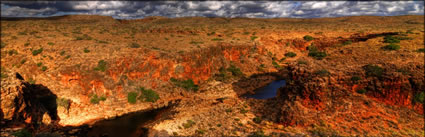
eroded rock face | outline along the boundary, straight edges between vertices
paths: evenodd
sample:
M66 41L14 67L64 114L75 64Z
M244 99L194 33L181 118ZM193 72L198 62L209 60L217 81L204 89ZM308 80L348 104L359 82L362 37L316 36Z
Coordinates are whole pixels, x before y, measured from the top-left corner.
M1 99L1 111L2 115L1 119L2 123L9 123L11 124L24 122L28 124L37 128L41 122L48 124L55 123L60 120L57 114L56 96L46 87L42 85L31 84L23 80L17 72L15 77L10 77L6 80L2 78Z
M305 69L314 67L310 65L305 66L301 65L291 65L287 67L288 72L288 78L287 85L279 89L277 100L281 105L279 115L277 121L282 123L287 126L294 125L306 126L317 121L325 119L323 115L331 115L338 114L339 112L356 114L357 110L350 109L354 105L360 105L364 102L375 102L390 106L397 106L397 109L391 107L385 109L390 109L398 110L404 108L423 116L423 104L414 100L415 96L424 90L423 83L424 79L422 74L414 70L423 70L423 68L419 67L410 71L413 74L409 75L395 74L394 70L391 69L390 65L382 65L386 72L380 77L372 77L363 75L359 75L361 80L354 82L350 79L352 76L341 73L336 74L320 75L310 69ZM366 108L370 113L374 113L375 109ZM359 93L360 89L365 90L365 93Z

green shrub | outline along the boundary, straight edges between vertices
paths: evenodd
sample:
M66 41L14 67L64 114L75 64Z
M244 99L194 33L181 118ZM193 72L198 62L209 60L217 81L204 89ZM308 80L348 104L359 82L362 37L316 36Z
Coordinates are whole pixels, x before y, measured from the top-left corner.
M195 131L197 134L201 134L201 135L205 133L206 131L202 129L198 129Z
M10 56L16 54L18 54L17 50L13 49L11 50L9 50L8 53Z
M384 43L401 43L399 42L401 41L396 38L390 35L386 36L384 38Z
M320 69L322 70L318 70L314 72L314 74L320 76L321 77L328 76L330 73L325 69Z
M367 92L365 89L358 89L356 92L360 94L363 94Z
M238 76L236 77L243 76L244 75L239 68L233 65L229 65L231 66L228 68L227 67L227 71L231 72L233 76Z
M84 53L89 53L91 51L86 48L84 48L84 51L83 49Z
M284 55L287 57L295 57L297 54L293 52L289 52Z
M68 55L64 58L67 59L68 59L72 56L70 55Z
M44 71L48 70L47 69L47 67L46 66L42 66L41 70Z
M382 47L383 50L396 50L400 49L400 46L396 44L390 43L392 44L387 45Z
M308 35L307 35L303 37L304 40L309 41L314 40L314 38L312 36Z
M371 77L381 77L383 75L384 71L384 69L376 65L369 64L364 66L363 67L364 71L365 69L366 75L366 76Z
M253 41L259 37L256 36L252 36L249 38Z
M65 53L65 51L61 51L60 54L62 57Z
M33 50L32 52L33 56L35 56L39 54L43 51L43 48L41 48L37 50Z
M155 102L160 98L158 94L154 91L150 89L146 89L143 87L141 87L139 88L142 93L138 98L139 100L144 101L151 102Z
M52 46L53 45L55 44L52 42L48 42L47 44Z
M310 56L318 60L320 60L327 56L326 52L321 51L320 52L316 46L310 45L312 46L308 46L307 48L309 51L308 56Z
M260 124L262 121L261 117L256 117L252 119L254 120L253 121L258 124Z
M281 67L277 62L273 61L272 60L272 65L277 69L281 69Z
M140 48L141 46L137 43L131 43L130 46L132 48Z
M194 84L193 80L190 79L186 80L180 80L173 78L171 78L170 81L175 85L179 87L181 87L185 89L185 90L189 90L196 91L199 89L199 86L195 84Z
M138 93L136 92L129 92L127 98L128 102L131 104L135 104L137 100Z
M105 72L105 71L107 68L107 64L104 60L100 60L98 63L97 67L93 69L96 71L100 71Z
M199 44L203 44L203 42L193 41L191 41L190 44L198 45Z
M218 38L213 38L212 41L222 41L224 39Z
M414 98L414 102L418 102L424 104L425 96L425 92L422 91L422 92L415 94Z
M22 130L18 130L17 132L11 134L17 137L32 137L32 134L28 131L25 129L20 129Z
M195 123L195 122L191 120L187 120L187 121L185 124L184 122L182 126L186 129L191 127L196 124Z
M318 60L320 60L326 57L327 56L326 52L317 51L315 52L310 51L308 54L308 56L310 56Z
M99 97L95 94L91 96L90 102L93 104L97 104L101 101L105 101L106 99L106 97L104 96Z
M348 41L345 41L344 40L343 45L348 45L352 44L352 41L350 40L346 40Z
M362 79L358 76L352 76L351 79L352 82L356 83L360 80Z
M417 50L416 51L416 52L420 52L425 53L425 48L421 48Z
M22 59L20 63L23 64L27 61L26 59Z
M42 66L42 62L40 62L36 64L38 67Z

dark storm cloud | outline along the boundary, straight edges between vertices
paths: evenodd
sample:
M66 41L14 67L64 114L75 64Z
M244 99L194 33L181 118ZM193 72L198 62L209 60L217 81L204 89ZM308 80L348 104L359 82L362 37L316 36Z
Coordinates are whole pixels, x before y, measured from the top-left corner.
M156 16L179 17L189 16L226 17L256 17L263 18L286 17L311 18L312 17L329 17L348 16L369 15L390 16L397 15L406 15L410 14L423 15L424 11L423 1L371 1L367 2L363 1L358 2L336 1L320 1L316 2L304 1L299 2L295 1L228 1L186 1L182 2L174 1L159 1L149 2L127 1L36 1L30 2L26 1L1 1L1 17L29 17L52 16L68 14L92 14L110 16L117 18L141 18L149 16Z

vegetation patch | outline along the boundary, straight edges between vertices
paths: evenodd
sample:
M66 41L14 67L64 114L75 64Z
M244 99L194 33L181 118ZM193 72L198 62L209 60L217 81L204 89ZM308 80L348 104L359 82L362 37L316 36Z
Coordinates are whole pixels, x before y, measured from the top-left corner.
M314 38L312 36L308 35L307 35L303 37L304 40L309 41L314 40Z
M151 89L145 89L144 87L140 87L139 90L140 90L142 94L138 97L139 100L149 102L155 102L160 98L158 94L154 91Z
M39 48L41 49L33 50L32 52L33 56L35 56L41 53L42 53L43 49L44 48Z
M348 45L352 44L352 41L350 40L346 40L348 41L345 41L341 44L344 45Z
M186 89L184 90L188 90L197 91L199 88L199 86L195 84L194 83L192 79L184 80L180 80L175 78L171 78L170 80L173 84L177 86Z
M224 39L218 38L213 38L212 41L222 41Z
M20 137L32 137L32 134L28 131L25 129L20 129L22 130L18 130L17 132L12 133L13 136Z
M297 54L293 52L289 52L284 54L286 55L284 56L289 57L295 57Z
M414 98L414 102L416 102L424 104L425 96L425 92L422 91L422 92L415 94Z
M358 92L356 93L363 94L367 92L367 90L365 89L359 89L355 91Z
M400 49L400 45L395 44L393 43L390 44L382 47L383 50L387 50L391 51L392 50L396 50Z
M249 38L253 41L259 37L256 36L252 36Z
M137 98L138 94L137 92L129 92L127 98L128 102L131 104L135 104L137 102Z
M314 74L319 76L322 77L328 76L330 73L325 69L320 69L322 70L318 70L314 72Z
M105 101L106 99L106 97L104 96L99 97L97 96L99 95L95 94L91 96L90 102L93 104L97 104L101 101Z
M83 49L84 53L89 53L91 51L89 49L85 48L84 47L84 51Z
M100 60L98 63L97 67L93 69L96 71L100 71L105 72L105 71L107 68L107 64L104 60Z
M425 48L421 48L417 50L416 51L416 52L420 52L425 53Z
M376 65L369 64L362 67L365 70L366 76L371 77L382 77L383 73L384 73L384 69Z
M231 72L232 75L238 77L239 77L244 75L241 70L237 67L233 65L229 65L231 66L228 68L227 67L227 71Z
M352 82L355 83L356 83L360 80L362 79L358 76L352 76L351 79Z
M326 52L322 51L319 51L318 48L312 45L308 47L307 46L308 52L309 50L308 56L312 57L318 60L321 60L327 56Z
M277 62L273 61L272 60L272 65L277 69L281 69L281 67Z
M388 35L384 37L384 43L400 43L400 40L395 37L391 36L392 35Z
M260 117L257 117L253 118L253 121L258 124L260 124L262 122L262 118Z
M195 122L191 120L187 120L187 122L182 124L182 126L186 129L191 127L196 124Z

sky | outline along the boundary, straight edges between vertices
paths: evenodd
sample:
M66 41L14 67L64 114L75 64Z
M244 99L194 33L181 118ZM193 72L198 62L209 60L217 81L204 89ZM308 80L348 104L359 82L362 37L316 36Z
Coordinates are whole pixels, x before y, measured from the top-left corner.
M117 19L133 19L142 18L150 16L163 16L172 18L177 17L197 16L210 17L233 17L264 18L308 18L329 17L352 16L368 15L379 16L416 15L424 15L424 1L158 1L154 2L144 1L1 1L1 17L42 17L81 14L98 15L111 16Z

